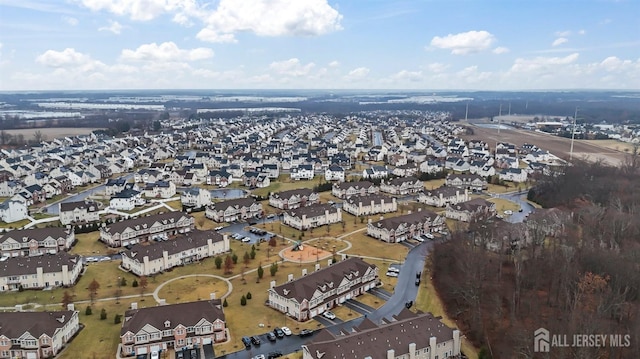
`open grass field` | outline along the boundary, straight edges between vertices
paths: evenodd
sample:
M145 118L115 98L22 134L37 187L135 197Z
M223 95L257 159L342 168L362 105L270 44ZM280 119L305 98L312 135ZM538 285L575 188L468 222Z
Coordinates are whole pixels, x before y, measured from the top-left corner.
M364 231L349 235L345 240L349 241L352 245L352 247L343 253L347 254L367 256L386 259L387 263L403 261L408 252L408 248L400 244L394 243L387 243L371 237L367 236Z
M510 210L514 212L516 212L520 209L519 205L513 202L500 198L489 198L488 201L496 204L496 209L498 214L503 215L505 210Z
M14 136L20 134L24 136L25 140L29 140L33 139L36 131L40 131L43 135L45 140L50 140L61 137L83 135L89 134L93 131L101 128L74 128L76 127L69 128L61 127L59 128L42 128L20 129L14 129L6 130L4 131Z
M216 298L221 298L229 289L226 281L211 277L199 276L197 277L187 277L178 279L169 283L162 287L158 293L158 297L165 299L168 304L180 303L203 300L208 300L211 293L215 293Z
M634 150L634 145L630 143L620 141L613 139L606 140L579 140L575 142L578 142L603 148L617 151L625 153L630 153Z
M324 176L319 175L315 176L313 180L301 180L299 181L291 180L289 174L280 175L278 179L273 181L269 186L252 190L252 194L260 196L267 196L271 192L281 192L283 191L301 188L312 188L320 183L324 180Z
M546 150L559 157L565 159L569 159L570 145L571 141L570 139L539 132L520 130L501 130L499 134L496 129L491 129L473 126L474 135L463 135L462 138L466 140L475 139L483 140L489 144L492 149L495 149L496 142L507 142L512 143L519 147L526 143L534 144L544 150ZM624 153L613 149L598 146L588 141L574 141L574 149L573 156L576 158L584 158L590 161L602 160L606 163L613 165L619 165L624 157Z

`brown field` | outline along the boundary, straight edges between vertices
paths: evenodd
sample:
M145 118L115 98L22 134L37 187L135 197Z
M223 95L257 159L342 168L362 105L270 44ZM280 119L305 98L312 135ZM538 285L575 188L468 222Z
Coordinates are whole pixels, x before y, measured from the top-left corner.
M462 136L465 140L476 139L484 140L494 149L496 142L506 142L521 146L526 143L534 144L544 150L547 150L553 154L563 159L568 159L572 140L544 133L521 130L500 130L500 134L496 129L491 129L473 126L474 135L466 135ZM613 149L597 146L588 141L574 141L574 145L573 154L574 158L583 158L589 161L595 161L600 160L611 165L618 165L624 160L624 153Z
M32 128L30 129L19 129L5 130L5 132L15 136L15 135L22 134L25 140L33 139L34 133L39 130L43 135L45 140L50 140L55 138L59 138L68 136L72 136L90 134L92 131L100 129L98 128Z

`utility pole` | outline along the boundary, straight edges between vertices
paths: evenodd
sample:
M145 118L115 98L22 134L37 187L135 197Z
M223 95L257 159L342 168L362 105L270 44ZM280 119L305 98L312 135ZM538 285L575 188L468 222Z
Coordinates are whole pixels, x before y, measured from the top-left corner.
M572 160L573 154L574 143L576 127L577 118L578 108L576 105L575 112L573 122L572 134L571 138L570 155L570 160Z
M465 122L467 122L468 118L468 101L466 105L465 118Z

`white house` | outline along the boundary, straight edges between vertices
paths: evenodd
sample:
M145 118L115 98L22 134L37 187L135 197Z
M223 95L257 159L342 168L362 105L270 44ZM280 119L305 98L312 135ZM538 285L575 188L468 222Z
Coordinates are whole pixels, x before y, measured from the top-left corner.
M174 183L170 181L159 181L154 183L147 183L145 187L143 192L145 197L152 198L163 198L165 199L173 197L176 193L176 187Z
M0 204L0 218L3 222L7 223L11 223L19 221L28 218L28 209L25 201L10 199L8 199Z
M337 165L330 165L325 171L325 180L328 181L335 181L344 182L345 180L345 169Z
M188 207L200 208L211 204L211 194L210 190L194 187L184 190L181 194L180 199L183 206Z
M93 201L88 201L83 201L59 203L59 215L61 224L66 225L76 223L86 223L100 221L98 203Z
M517 169L511 168L500 170L499 177L500 180L508 181L520 183L527 181L527 172L522 169L518 168Z
M110 200L109 205L112 209L124 211L129 211L134 209L136 205L142 205L146 202L141 196L141 192L134 190L124 190L114 195Z
M286 211L284 212L283 223L293 228L300 230L305 230L342 221L341 209L337 207L327 204L314 204L314 205Z
M291 179L296 180L312 180L314 177L315 173L312 165L299 165L299 166L291 168L290 173L290 175Z
M352 196L344 201L342 209L346 212L356 216L364 216L381 213L397 212L397 203L395 198L378 194L370 194L372 195L358 196Z

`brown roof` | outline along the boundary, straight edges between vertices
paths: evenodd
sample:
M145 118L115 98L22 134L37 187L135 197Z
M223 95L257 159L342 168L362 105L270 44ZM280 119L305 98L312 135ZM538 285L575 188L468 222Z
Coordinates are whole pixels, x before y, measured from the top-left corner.
M319 216L324 215L326 210L330 213L335 213L338 209L332 205L328 204L323 204L319 203L315 204L305 207L297 208L298 209L289 210L288 213L291 217L299 217L306 216L307 218L311 218Z
M218 211L223 211L231 207L235 207L239 208L244 207L249 207L256 203L255 199L251 198L240 198L236 199L233 199L212 204L211 209Z
M412 176L408 176L410 177L402 177L394 178L386 182L390 185L398 186L403 184L405 183L409 183L414 184L412 183L420 182L418 179Z
M67 252L60 252L55 254L46 254L41 256L27 257L10 257L3 261L0 261L0 273L4 276L35 274L37 268L42 268L44 273L52 273L61 271L63 265L67 265L70 271L77 263L81 262L80 257L68 254Z
M180 325L187 327L196 326L203 318L213 324L217 319L224 321L225 317L222 308L221 302L218 298L214 300L200 301L183 303L129 310L125 312L125 320L121 329L121 336L129 332L136 333L148 324L159 330L165 330L165 321L169 321L169 328L173 329Z
M306 347L313 358L331 359L358 358L386 359L388 350L394 349L395 358L408 353L410 343L415 343L417 350L429 347L429 338L434 336L439 344L453 339L453 329L448 327L440 321L441 317L435 317L430 313L414 313L404 308L392 321L379 325L366 318L359 327L354 328L355 332L344 335L333 335L327 329L322 331L330 334L328 336L321 332Z
M358 196L353 196L346 200L346 202L354 204L362 203L365 205L369 205L372 201L377 204L378 203L382 203L383 199L385 203L390 203L394 200L392 197L380 194L368 194L370 195Z
M75 202L69 202L61 203L60 206L60 210L61 212L72 211L76 209L77 208L81 209L85 209L86 208L88 212L93 212L98 210L98 206L96 202L92 201L79 201Z
M424 222L428 218L432 221L438 217L439 215L432 211L428 210L419 211L404 215L395 217L387 218L381 220L373 223L373 225L379 228L384 228L389 230L393 230L397 229L401 225L406 224L410 225L412 224Z
M334 186L341 190L347 190L348 188L353 187L357 189L360 188L368 188L375 185L372 182L368 181L358 181L356 182L346 182L338 183L334 184Z
M472 182L475 180L480 180L486 182L486 181L482 176L475 174L448 174L446 178L448 180L452 180L456 178L458 178L465 182Z
M474 212L483 207L492 207L493 203L481 198L476 198L471 200L452 205L450 205L451 208L458 211L465 211Z
M311 189L307 188L299 188L301 189L296 189L278 192L272 194L274 198L282 198L287 199L295 196L303 197L306 196L308 197L315 192Z
M438 197L441 195L444 197L450 197L456 195L456 191L457 192L464 194L464 190L461 191L459 188L453 187L442 186L433 190L425 190L424 193L427 197Z
M183 218L194 218L189 215L181 212L169 212L161 214L140 217L136 219L131 219L113 223L104 228L105 232L114 233L121 233L127 228L131 228L140 225L147 224L148 227L150 227L156 222L162 223L166 221L170 222L172 219L175 224Z
M1 236L0 237L0 243L2 243L9 239L13 239L18 242L22 243L24 237L28 238L27 241L34 240L41 242L50 237L56 240L60 238L66 239L70 234L73 231L70 229L59 227L52 227L50 228L39 228L23 229L13 230Z
M175 238L167 241L158 242L140 243L133 245L131 249L124 252L123 255L133 259L137 257L140 261L147 255L151 261L152 260L162 257L165 250L169 256L190 249L201 247L207 244L208 239L212 239L212 242L215 243L223 240L223 236L215 231L212 230L206 231L195 230L195 231L179 235Z
M62 327L68 323L75 313L74 311L53 311L51 312L0 312L0 336L5 336L11 339L17 339L27 332L37 339L44 334L52 338L57 329Z
M274 287L273 290L281 296L288 298L295 298L299 303L306 299L310 301L316 290L325 285L326 285L325 291L328 291L339 286L345 275L358 273L358 277L364 276L368 268L376 268L374 264L369 264L360 258L355 257L351 257L297 279L279 286ZM329 283L333 283L333 287L328 286Z

